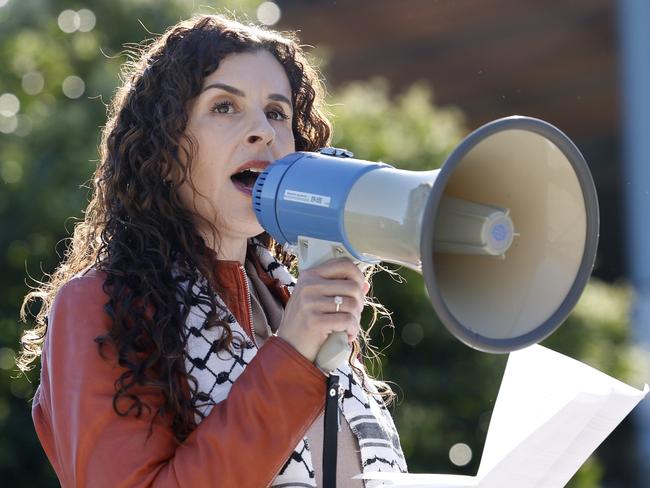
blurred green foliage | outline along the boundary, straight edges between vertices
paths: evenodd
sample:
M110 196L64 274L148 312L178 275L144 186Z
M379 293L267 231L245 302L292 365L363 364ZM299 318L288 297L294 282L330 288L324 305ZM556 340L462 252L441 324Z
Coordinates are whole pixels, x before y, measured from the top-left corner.
M167 0L164 5L152 0L79 1L56 0L0 0L0 98L0 109L0 264L0 468L2 484L11 487L58 486L36 438L30 418L30 401L38 381L38 368L26 377L17 373L13 362L23 326L18 323L18 309L30 283L56 268L75 218L81 217L89 194L84 184L91 176L96 162L100 128L105 121L105 105L119 82L118 71L126 56L120 54L125 44L145 39L192 13L227 8L253 19L258 0L212 2L212 7L196 8L191 0ZM406 281L400 284L384 272L375 277L374 292L393 312L395 329L377 327L374 332L374 342L386 347L382 376L393 380L400 398L394 412L412 471L475 473L506 357L482 354L464 347L447 332L430 309L421 277L411 271L400 271ZM389 87L380 79L343 86L329 99L335 127L334 144L353 150L358 158L386 161L411 170L436 168L466 132L460 111L436 106L428 86L418 83L401 95L389 96ZM627 345L629 292L625 286L592 282L572 316L547 342L549 346L624 380L633 373ZM611 464L592 458L570 484L574 488L595 488L610 469L616 473L616 456ZM96 23L90 28L88 12L74 31L67 34L59 25L63 10L91 10ZM471 463L460 468L449 462L449 448L456 443L466 443L473 452Z

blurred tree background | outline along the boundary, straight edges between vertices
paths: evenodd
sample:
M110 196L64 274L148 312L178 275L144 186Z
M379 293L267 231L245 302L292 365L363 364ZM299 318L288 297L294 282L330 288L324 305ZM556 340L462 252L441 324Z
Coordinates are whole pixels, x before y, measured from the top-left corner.
M6 487L58 486L33 430L29 408L38 380L38 367L26 377L17 372L14 361L24 324L19 324L18 311L27 289L56 267L76 219L81 218L88 196L86 182L92 175L98 155L99 131L105 119L105 106L119 82L119 66L127 59L121 52L126 44L140 42L192 13L234 11L237 15L273 24L273 7L255 0L211 2L211 7L198 7L188 0L115 0L111 2L55 0L0 0L0 212L2 228L0 235L1 290L0 303L0 478ZM393 313L395 328L377 327L373 334L375 343L385 349L381 367L383 377L392 380L400 398L393 409L411 471L474 474L480 461L481 451L506 358L472 351L449 335L430 309L421 276L401 269L402 283L384 272L374 279L374 292ZM439 165L467 132L462 113L452 107L437 107L430 87L420 83L393 97L385 81L378 79L345 85L329 96L335 129L334 145L351 149L358 158L386 161L405 169L420 170ZM547 341L547 345L621 379L634 382L633 350L628 341L628 309L631 295L625 285L592 281L569 321ZM634 477L634 453L629 450L634 431L626 421L570 482L572 487L641 486Z

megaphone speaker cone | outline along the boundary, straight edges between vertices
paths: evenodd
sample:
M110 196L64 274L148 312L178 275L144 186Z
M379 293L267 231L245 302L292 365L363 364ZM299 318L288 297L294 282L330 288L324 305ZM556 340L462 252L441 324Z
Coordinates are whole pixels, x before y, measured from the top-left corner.
M585 161L579 151L563 133L548 123L528 117L508 117L483 126L468 136L447 159L435 181L424 211L420 250L426 287L436 312L450 331L469 346L488 352L508 352L539 342L555 330L571 311L586 285L594 262L598 238L598 206L594 184ZM512 238L506 251L498 257L468 253L455 253L436 245L441 220L450 214L444 208L449 200L466 201L507 210L507 215L512 223Z

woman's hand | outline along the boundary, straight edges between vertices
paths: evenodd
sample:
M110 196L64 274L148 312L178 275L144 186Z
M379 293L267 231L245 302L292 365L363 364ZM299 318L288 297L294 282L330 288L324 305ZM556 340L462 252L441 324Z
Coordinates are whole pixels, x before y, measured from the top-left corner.
M337 258L301 272L292 295L287 304L277 335L286 341L310 361L314 361L318 352L330 333L337 331L344 331L351 343L357 336L360 326L360 319L364 304L364 295L369 291L369 286L359 268L348 258ZM337 313L334 296L340 296L343 300Z

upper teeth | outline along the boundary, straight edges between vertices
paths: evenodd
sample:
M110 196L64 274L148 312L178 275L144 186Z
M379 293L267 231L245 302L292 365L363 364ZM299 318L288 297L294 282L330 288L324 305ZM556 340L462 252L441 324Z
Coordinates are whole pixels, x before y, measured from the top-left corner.
M258 173L263 171L263 169L259 168L248 168L247 171L255 172Z

